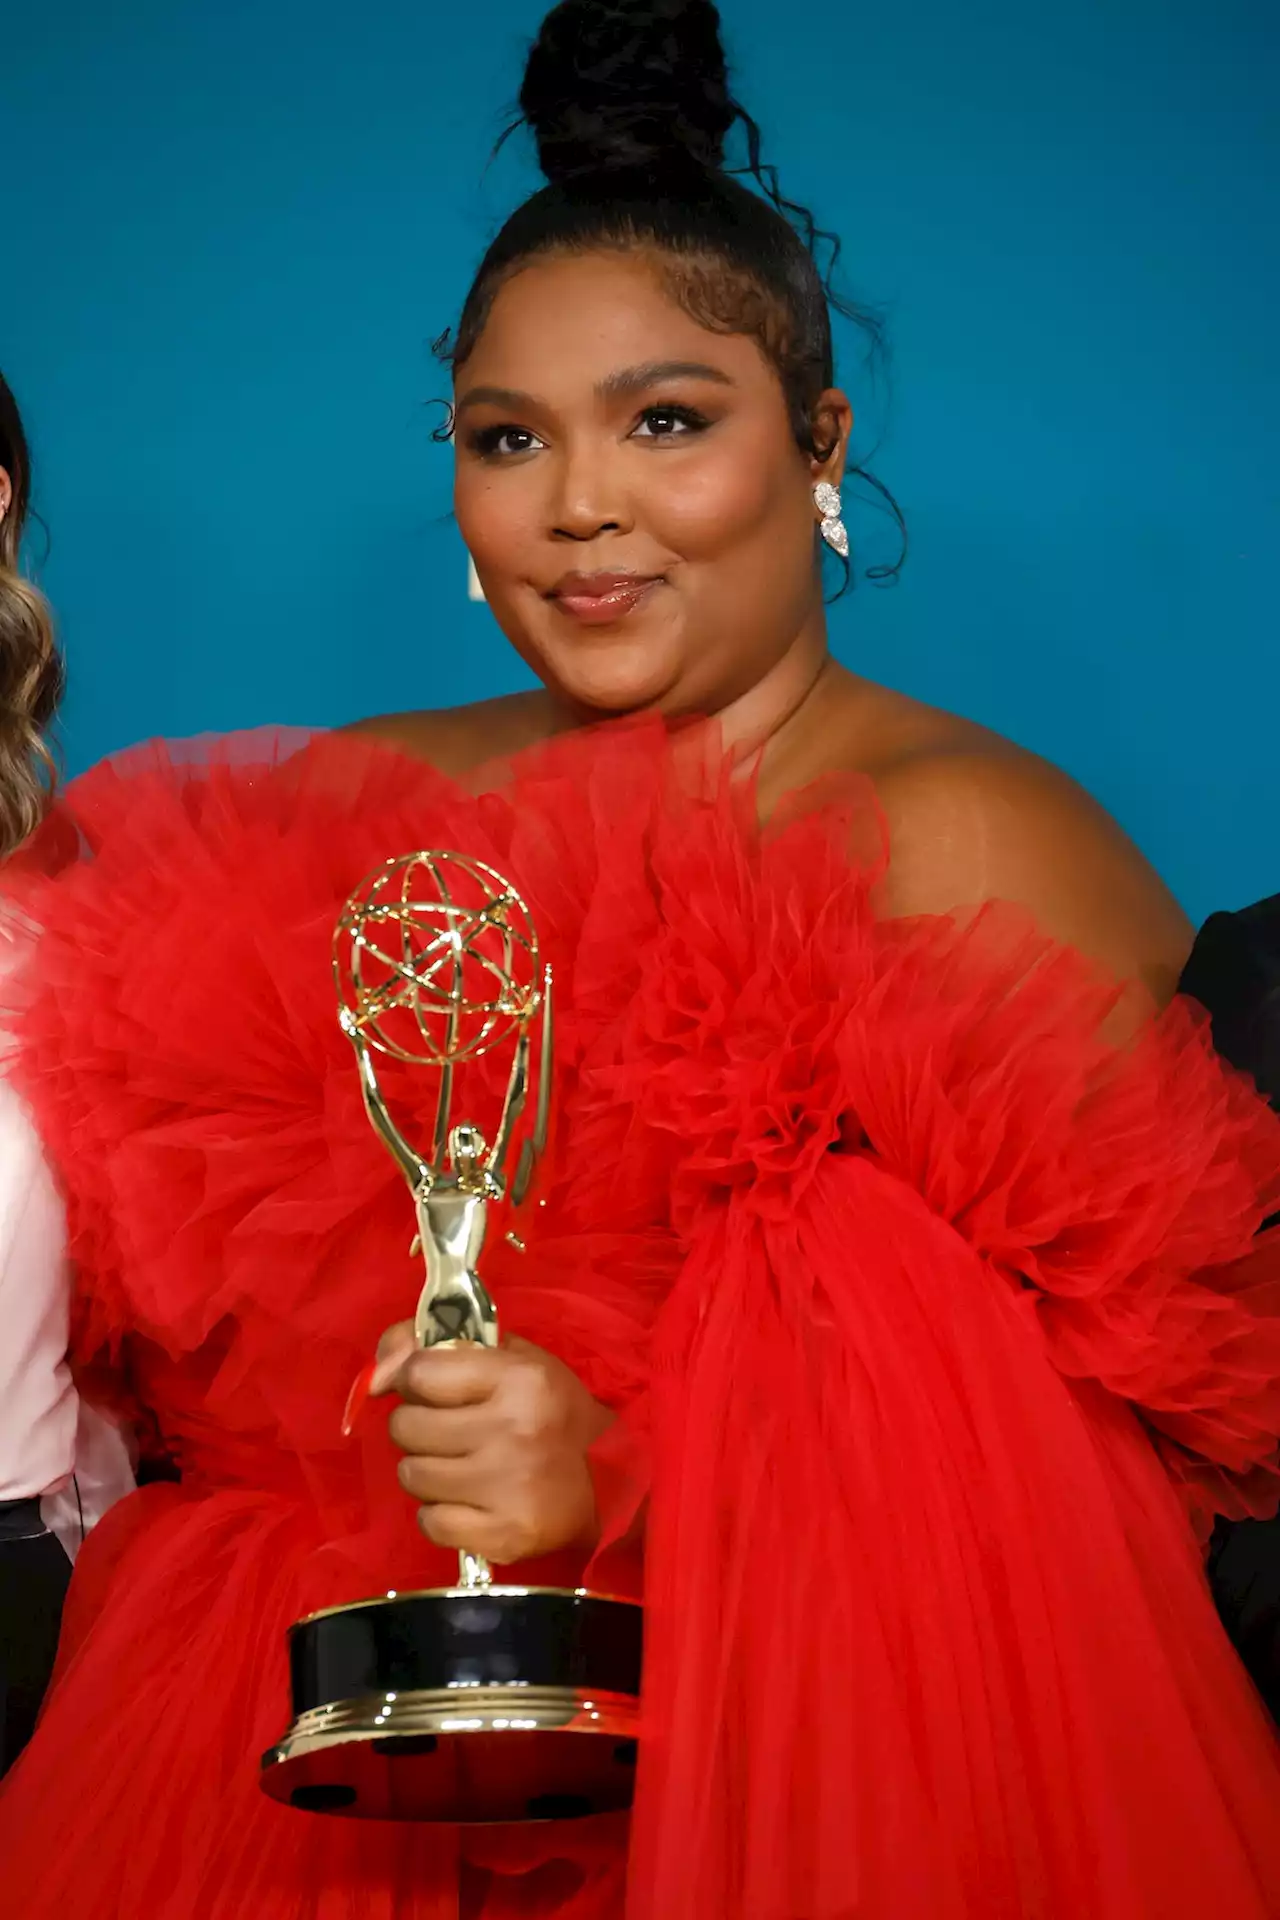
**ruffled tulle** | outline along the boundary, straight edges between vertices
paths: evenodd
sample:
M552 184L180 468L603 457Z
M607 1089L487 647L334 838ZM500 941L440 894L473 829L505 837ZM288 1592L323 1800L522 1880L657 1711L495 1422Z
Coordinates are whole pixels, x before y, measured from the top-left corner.
M1113 994L1009 908L967 922L885 922L874 909L885 858L874 799L858 782L826 792L761 833L703 734L634 727L557 742L468 791L367 743L239 741L179 760L150 749L76 783L35 870L13 880L15 904L42 932L13 1016L22 1038L15 1069L62 1173L80 1282L76 1342L82 1361L109 1362L153 1413L184 1478L128 1500L94 1533L76 1574L61 1673L39 1735L0 1802L0 1851L15 1912L193 1920L370 1920L621 1916L636 1920L1073 1920L1280 1912L1280 1751L1211 1610L1194 1532L1211 1512L1265 1512L1280 1486L1280 1252L1257 1227L1280 1203L1280 1128L1180 1007L1118 1051L1099 1036ZM418 846L457 847L507 873L530 902L560 985L559 1159L518 1253L497 1240L487 1271L507 1328L555 1350L619 1416L594 1460L610 1586L641 1583L630 1541L645 1512L646 1731L633 1821L482 1834L344 1825L277 1808L256 1791L256 1757L287 1719L282 1633L307 1608L448 1575L412 1525L380 1419L344 1444L337 1428L348 1385L385 1324L406 1314L417 1285L404 1186L369 1130L333 1002L328 953L336 907L377 862ZM408 1129L428 1130L433 1087L407 1069L391 1089ZM497 1062L470 1083L480 1102L497 1098Z

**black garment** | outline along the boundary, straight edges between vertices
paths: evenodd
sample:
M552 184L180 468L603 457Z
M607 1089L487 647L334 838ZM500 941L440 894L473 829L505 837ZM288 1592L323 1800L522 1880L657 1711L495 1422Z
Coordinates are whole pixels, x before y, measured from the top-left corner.
M67 1554L55 1536L44 1528L37 1499L0 1503L0 1777L11 1766L31 1736L52 1669L71 1569Z
M1214 1044L1225 1059L1249 1073L1264 1096L1280 1112L1280 894L1276 895L1239 913L1212 915L1197 937L1181 981L1181 991L1200 1002L1211 1015Z
M1212 916L1199 934L1182 979L1181 988L1210 1012L1215 1045L1224 1058L1249 1073L1265 1097L1280 1113L1280 894L1241 912ZM1222 1620L1274 1718L1280 1723L1280 1520L1218 1525L1211 1548L1208 1572Z

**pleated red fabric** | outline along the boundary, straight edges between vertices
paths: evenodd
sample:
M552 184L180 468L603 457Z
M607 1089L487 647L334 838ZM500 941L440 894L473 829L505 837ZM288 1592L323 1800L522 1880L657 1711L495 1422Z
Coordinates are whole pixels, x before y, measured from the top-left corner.
M76 783L11 900L39 934L11 996L17 1073L59 1170L71 1218L78 1358L125 1381L181 1467L182 1480L133 1495L92 1535L76 1573L58 1679L35 1741L0 1796L4 1910L34 1920L459 1920L1126 1920L1280 1914L1280 1747L1212 1612L1197 1542L1212 1512L1265 1513L1280 1490L1280 1242L1256 1230L1280 1204L1280 1124L1213 1055L1200 1019L1179 1005L1118 1050L1101 1036L1113 993L1011 907L957 921L886 921L875 909L885 859L874 796L854 781L798 802L763 832L706 734L627 725L552 743L469 791L367 742L242 740L131 754ZM288 1721L284 1630L310 1608L450 1577L398 1489L382 1412L340 1438L345 1393L385 1325L409 1313L419 1285L404 1185L365 1121L349 1046L337 1027L328 952L338 906L375 864L423 846L456 849L498 867L528 899L559 980L558 1157L519 1253L493 1235L487 1273L506 1327L557 1352L620 1417L597 1451L603 1538L592 1576L643 1593L647 1608L645 1731L633 1819L460 1833L347 1822L281 1809L258 1792L257 1759ZM400 1069L389 1087L408 1132L430 1126L432 1076ZM495 1098L502 1062L477 1066L474 1098ZM582 1566L562 1561L522 1573L576 1578ZM625 1543L643 1509L644 1568Z

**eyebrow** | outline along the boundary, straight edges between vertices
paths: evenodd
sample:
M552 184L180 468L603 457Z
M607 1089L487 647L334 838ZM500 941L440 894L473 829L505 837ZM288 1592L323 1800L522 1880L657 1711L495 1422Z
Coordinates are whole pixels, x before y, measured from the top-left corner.
M658 385L677 380L697 379L728 387L737 384L723 370L706 363L691 361L669 360L652 362L617 370L596 383L595 392L599 398L612 400L629 398ZM543 405L530 393L498 386L477 386L467 390L456 402L458 413L470 407L486 404L519 411Z
M654 386L682 379L698 379L729 387L736 383L723 370L709 364L692 361L669 360L646 363L612 373L597 383L596 392L600 398L628 398Z

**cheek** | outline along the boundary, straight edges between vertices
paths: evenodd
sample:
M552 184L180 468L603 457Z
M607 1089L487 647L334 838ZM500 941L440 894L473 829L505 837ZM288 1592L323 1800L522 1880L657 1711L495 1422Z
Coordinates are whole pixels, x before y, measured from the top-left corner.
M792 460L773 438L767 446L736 446L730 455L691 465L654 505L654 512L668 513L662 532L685 564L679 574L688 633L697 637L702 664L696 672L721 687L751 671L763 671L798 631L812 605L817 580L814 509L808 471L798 447Z
M454 490L455 518L465 545L482 568L497 575L521 573L521 556L543 531L538 490L515 471L496 476L473 474L457 477Z
M652 470L636 487L636 502L650 531L667 543L673 552L690 562L714 558L759 539L763 530L795 518L795 475L781 472L776 454L770 461L753 450L726 442L695 457L650 455Z

